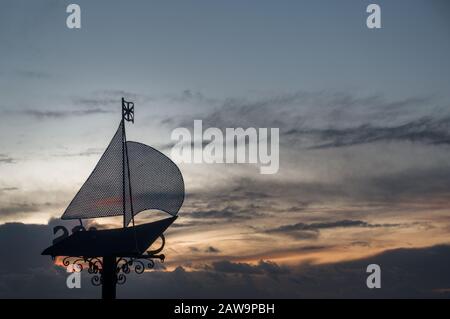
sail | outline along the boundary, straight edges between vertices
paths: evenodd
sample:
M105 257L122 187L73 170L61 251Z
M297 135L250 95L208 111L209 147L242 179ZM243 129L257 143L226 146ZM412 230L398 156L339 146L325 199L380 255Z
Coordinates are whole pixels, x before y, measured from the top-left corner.
M128 157L125 157L125 179L123 173L123 151L124 141L122 120L117 131L93 171L62 215L61 219L83 219L124 215L124 224L128 225L134 215L144 210L154 209L163 211L175 216L180 208L184 200L184 183L182 175L178 167L168 157L149 146L135 142L126 142ZM125 182L125 212L123 207L124 199L124 180Z
M151 209L160 210L175 216L183 204L185 191L183 177L178 167L172 160L162 153L155 149L147 145L138 142L128 141L127 145L130 174L128 181L131 185L132 200L134 216L142 211ZM125 219L127 225L131 219L131 206L129 200L129 196L127 196L127 210Z
M78 219L115 216L123 215L123 158L122 154L123 140L123 122L121 121L120 125L110 143L91 174L71 202L62 216L61 219Z

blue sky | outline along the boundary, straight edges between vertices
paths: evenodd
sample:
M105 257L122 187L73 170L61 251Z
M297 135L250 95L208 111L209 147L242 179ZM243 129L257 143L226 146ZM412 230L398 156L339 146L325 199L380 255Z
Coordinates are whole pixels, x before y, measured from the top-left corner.
M97 92L119 90L159 98L169 95L179 95L187 89L217 99L258 97L302 91L341 91L359 95L381 94L387 98L400 99L415 96L431 96L439 101L448 99L448 87L450 72L448 30L450 26L445 14L448 4L444 1L381 1L383 29L374 31L365 26L367 1L285 1L281 2L259 1L257 5L251 1L195 1L171 2L133 1L131 5L120 1L79 1L82 11L82 30L70 30L65 27L65 8L69 1L6 1L0 14L0 37L2 41L2 59L0 63L0 83L3 91L0 108L8 112L33 109L48 111L77 109L74 100L88 99ZM26 134L28 124L20 114L9 114L1 130L2 134L15 135ZM140 104L140 108L155 116L167 109L166 105L155 101L151 104ZM96 122L96 118L84 117L83 123ZM173 112L183 111L183 106L176 105ZM33 131L47 129L37 126Z
M222 97L247 94L254 91L295 90L325 90L329 89L365 90L398 96L409 92L445 94L449 76L449 44L447 40L449 24L444 12L449 6L443 1L381 1L383 30L367 30L365 8L369 1L284 1L280 3L271 1L221 1L194 1L172 2L134 1L130 4L118 1L79 1L82 11L82 29L76 31L65 28L65 1L15 1L4 3L1 17L2 61L3 85L10 89L15 101L20 95L15 81L8 72L28 72L45 73L49 78L38 85L21 82L21 87L41 97L74 94L88 94L92 89L92 80L97 90L115 88L149 94L172 93L187 89L203 91Z

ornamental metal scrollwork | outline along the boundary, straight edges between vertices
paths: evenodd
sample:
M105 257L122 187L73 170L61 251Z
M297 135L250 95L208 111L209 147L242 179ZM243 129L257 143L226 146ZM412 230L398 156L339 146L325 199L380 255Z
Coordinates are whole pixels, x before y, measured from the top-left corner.
M130 274L132 270L137 274L142 274L147 269L153 269L155 265L154 259L158 259L162 262L164 262L165 256L164 254L157 254L163 250L165 243L165 239L163 235L161 235L162 243L160 247L154 250L147 251L146 254L133 256L125 256L116 258L116 284L124 284L126 281L126 275ZM103 261L101 257L77 257L70 256L63 258L62 263L65 267L69 267L69 265L76 265L79 271L81 271L87 267L88 273L92 275L91 282L94 286L100 286L103 281L102 277L103 271Z
M62 262L64 266L68 267L70 265L76 265L81 272L87 264L88 268L88 273L94 275L91 279L91 283L95 286L98 286L102 284L102 268L103 266L101 258L96 257L87 258L83 257L74 257L70 256L64 258Z
M147 269L153 269L155 265L153 258L160 258L156 257L147 255L142 255L135 258L129 257L123 257L119 258L116 262L116 281L118 284L122 284L126 282L126 275L130 274L132 269L136 274L141 274Z

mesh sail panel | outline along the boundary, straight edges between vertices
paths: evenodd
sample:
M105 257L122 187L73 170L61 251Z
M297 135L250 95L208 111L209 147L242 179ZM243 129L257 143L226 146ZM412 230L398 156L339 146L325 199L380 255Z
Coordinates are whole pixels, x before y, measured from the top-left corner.
M154 209L163 211L175 216L182 205L184 200L184 183L182 175L176 164L169 158L152 147L140 143L129 141L127 144L130 173L129 180L131 184L134 215L144 210ZM127 211L126 218L127 225L131 219L131 211ZM130 207L129 196L127 196L127 209Z
M93 171L69 205L61 218L64 219L78 219L102 217L123 215L123 186L122 149L123 142L122 125L122 121L117 131Z
M144 210L154 209L163 211L175 216L182 205L184 198L184 183L182 175L176 164L169 158L152 147L136 142L126 142L129 163L125 162L125 212L123 212L123 183L122 150L123 144L122 121L119 128L91 174L74 198L62 216L62 219L81 219L125 215L125 224L128 225L132 218L132 213L136 214ZM132 202L130 198L130 185L131 189Z

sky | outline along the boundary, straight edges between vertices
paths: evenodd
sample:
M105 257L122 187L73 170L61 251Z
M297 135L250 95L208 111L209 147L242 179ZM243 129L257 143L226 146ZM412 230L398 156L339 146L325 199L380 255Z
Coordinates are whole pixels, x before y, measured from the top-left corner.
M237 289L246 297L269 297L275 281L278 293L298 297L446 296L450 288L450 278L439 279L423 273L419 260L428 260L431 268L449 264L450 194L450 36L449 3L443 0L355 1L80 1L82 28L74 31L66 27L68 1L39 0L35 1L2 1L0 13L0 112L0 256L17 260L19 267L0 266L0 297L26 297L38 295L39 287L48 283L46 297L58 296L64 289L64 270L38 254L52 242L52 225L72 225L58 219L95 166L119 124L122 97L135 103L135 124L127 123L127 138L153 146L170 156L172 146L171 133L177 127L193 128L194 119L202 119L204 127L280 128L280 169L275 175L261 175L257 164L179 164L186 186L186 198L175 224L166 232L166 262L147 279L174 289L162 292L162 297L191 297L196 281L205 278L205 295L223 287L223 296L233 297ZM393 285L374 296L366 289L364 264L384 260ZM375 1L382 9L382 30L369 30L366 26L366 6ZM119 227L121 218L108 218L90 221L100 227ZM137 214L137 224L165 216L154 211ZM63 292L66 297L96 296L95 289ZM333 276L338 271L351 284L345 285ZM145 284L135 282L137 292L145 290ZM122 297L135 297L134 293L123 289ZM407 278L422 278L415 287ZM176 289L169 283L179 280L183 283ZM393 272L404 271L405 278ZM22 264L33 260L28 268Z

